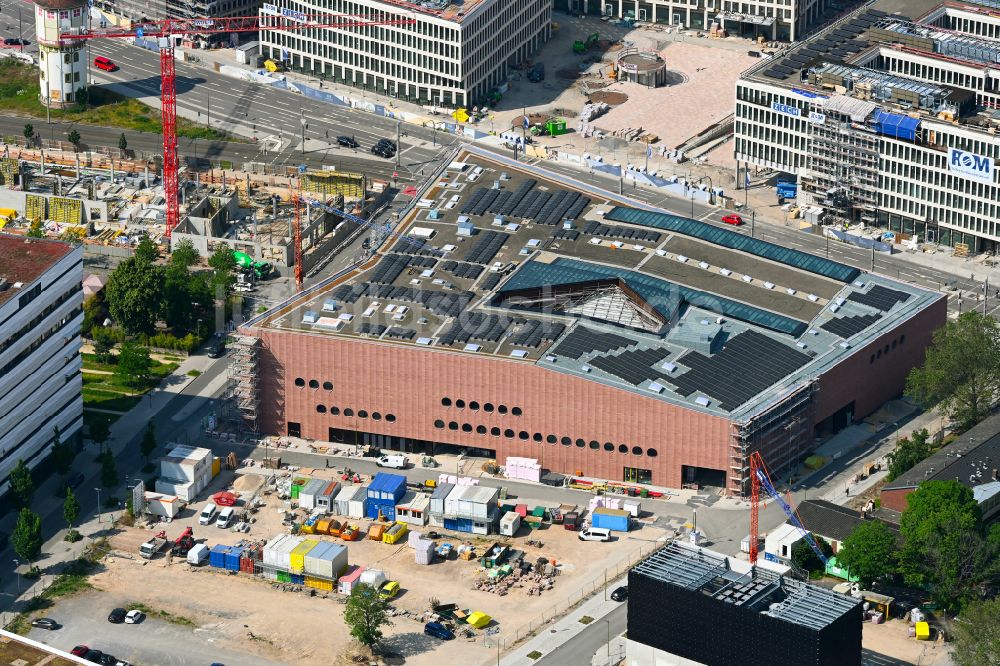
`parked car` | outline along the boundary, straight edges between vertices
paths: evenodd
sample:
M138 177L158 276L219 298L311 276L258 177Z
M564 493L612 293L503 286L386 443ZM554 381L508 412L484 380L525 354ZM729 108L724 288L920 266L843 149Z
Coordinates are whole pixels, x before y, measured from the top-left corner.
M89 649L83 656L84 659L93 663L99 664L103 664L104 653L101 650Z
M722 222L726 224L737 226L745 224L740 215L733 215L727 215L722 218Z
M226 349L224 343L220 342L212 346L208 353L208 358L219 358L225 354Z
M78 472L69 477L67 484L70 487L75 488L80 486L84 482L85 478L83 473Z
M56 630L61 626L56 621L50 618L40 617L42 618L36 618L31 621L31 626L33 627L51 630Z
M77 645L71 650L70 654L74 656L80 657L84 657L90 650L89 646L83 645Z
M406 457L402 455L385 455L380 457L376 461L376 465L379 467L384 467L402 470L407 468L408 462Z
M455 634L440 622L427 622L424 627L424 634L443 640L451 640L455 638Z
M25 46L30 44L30 41L25 39L19 38L5 38L2 43L6 46Z
M610 596L612 600L617 602L621 602L626 600L628 595L628 586L621 586L612 591Z
M123 608L116 608L111 611L108 617L108 621L111 623L119 624L124 622L127 614L127 611Z
M359 144L353 137L345 136L337 136L337 143L341 146L351 148L358 148Z
M136 609L134 609L129 611L126 615L124 622L127 624L138 624L142 622L145 616L143 612Z
M379 591L379 595L381 599L386 600L390 599L396 596L400 589L399 583L395 581L389 581L382 585Z
M595 541L606 542L611 540L611 534L609 529L590 527L579 532L578 535L579 540L588 541Z

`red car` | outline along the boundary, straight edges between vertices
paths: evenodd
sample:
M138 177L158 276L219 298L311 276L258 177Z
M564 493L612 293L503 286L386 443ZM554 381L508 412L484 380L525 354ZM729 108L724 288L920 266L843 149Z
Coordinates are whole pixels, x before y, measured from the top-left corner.
M739 215L727 215L722 218L722 222L730 225L739 226L744 223L742 219Z
M74 656L82 657L86 655L90 650L89 646L83 645L78 645L73 648L70 653Z
M112 72L118 69L118 67L114 62L107 58L102 56L99 56L94 59L94 64L97 68L108 72Z

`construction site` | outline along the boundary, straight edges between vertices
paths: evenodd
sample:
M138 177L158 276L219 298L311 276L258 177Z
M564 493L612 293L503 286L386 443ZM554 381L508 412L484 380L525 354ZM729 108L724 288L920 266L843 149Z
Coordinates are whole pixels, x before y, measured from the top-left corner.
M301 172L293 168L280 175L231 170L183 171L179 187L180 221L168 238L166 220L166 202L160 162L117 159L96 153L33 150L9 147L0 162L0 228L9 233L27 233L34 227L49 237L83 242L89 255L129 256L136 243L147 237L167 252L180 241L190 241L204 258L223 245L270 265L286 276L295 262L295 226L298 218L303 269L307 272L351 243L364 227L338 213L366 216L383 205L380 195L385 193L384 183L372 183L361 174L321 170Z

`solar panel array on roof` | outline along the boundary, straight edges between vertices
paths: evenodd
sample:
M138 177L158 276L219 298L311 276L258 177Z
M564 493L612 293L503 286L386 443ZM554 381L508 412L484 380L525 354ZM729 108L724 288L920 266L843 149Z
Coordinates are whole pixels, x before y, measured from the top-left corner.
M868 293L852 292L846 299L866 305L887 312L898 303L906 302L910 296L904 292L887 288L880 285L874 285Z
M633 340L613 334L600 332L578 325L566 338L559 343L554 353L571 358L578 359L589 353L596 351L606 353L633 344Z
M489 264L507 240L508 234L490 230L484 230L478 234L478 239L464 259L468 262L479 264Z
M526 206L521 216L526 219L535 219L543 208L548 204L552 197L550 193L538 190L534 192L535 196L531 201L530 205Z
M770 78L779 79L783 79L787 76L772 68L765 71L763 75Z
M493 289L498 285L502 278L502 276L498 273L489 273L480 284L480 288L489 291Z
M521 201L534 187L538 182L534 179L526 179L511 193L502 209L494 212L506 215L510 215L513 210Z
M468 198L466 198L460 211L463 214L469 214L476 208L487 192L497 192L494 190L490 190L479 186Z
M386 337L404 340L412 339L416 333L413 329L400 327L390 327L386 332Z
M466 203L461 210L462 213L472 215L483 215L487 209L494 201L500 193L500 190L486 189L480 197L478 197L474 204Z
M418 289L381 284L346 284L338 287L330 293L332 298L351 304L363 297L409 302L420 304L439 316L458 316L476 296L470 292L447 292Z
M620 378L636 386L647 380L667 380L663 373L651 368L652 364L662 361L671 354L668 349L658 349L634 350L626 351L616 355L597 357L589 360L588 364Z
M364 322L356 326L355 331L361 335L370 335L380 337L386 330L386 326Z
M538 190L532 190L525 195L516 205L511 212L511 217L527 217L526 212L533 204L537 200L538 196L544 194L544 193Z
M838 336L847 339L858 333L862 332L882 316L878 314L869 314L867 315L859 315L847 317L841 317L833 319L821 325L821 328Z
M655 232L619 226L610 226L594 221L589 221L583 229L583 233L596 236L615 238L622 238L646 241L653 243L659 242L661 234Z
M851 282L860 274L860 270L856 268L797 250L785 247L691 219L669 214L622 207L615 207L605 215L606 219L653 227L684 234L722 246L741 251L843 282Z
M492 342L499 341L508 327L508 320L495 315L489 315L477 312L472 312L467 315L455 321L439 339L440 344L449 345L459 342L465 343L470 340Z
M564 239L574 241L578 239L580 235L579 231L572 229L555 228L552 233L552 237L558 239Z
M550 341L559 337L566 327L562 324L557 322L544 322L533 319L520 319L514 322L521 327L510 337L509 341L512 345L537 348L544 341Z
M435 255L440 252L425 241L410 238L406 238L398 241L391 251L397 253L415 255Z
M492 202L484 212L487 212L491 214L502 214L507 209L507 205L513 197L512 192L508 191L500 191Z
M700 392L718 401L720 407L728 411L738 407L785 377L807 364L810 360L809 356L765 335L752 331L746 331L728 340L723 350L709 357L694 351L689 352L675 362L691 368L681 376L665 378L665 381L677 387L677 392L686 397Z
M476 278L484 271L484 266L454 261L445 261L440 266L440 270L446 271L451 273L457 277L472 279Z
M370 282L388 284L393 282L408 266L407 256L395 254L387 254L382 259L375 267L370 277L368 278Z

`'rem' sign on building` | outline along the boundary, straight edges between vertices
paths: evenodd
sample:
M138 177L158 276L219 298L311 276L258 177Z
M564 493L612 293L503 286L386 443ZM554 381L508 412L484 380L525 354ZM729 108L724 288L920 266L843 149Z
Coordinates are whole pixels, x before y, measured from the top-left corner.
M954 148L949 148L948 157L948 167L950 171L972 179L987 183L993 183L994 162L990 157L964 151Z

